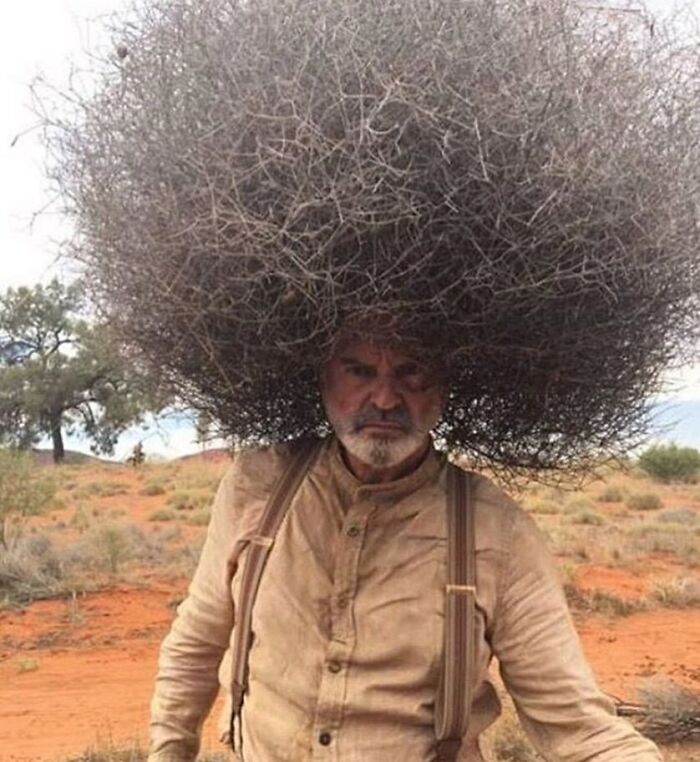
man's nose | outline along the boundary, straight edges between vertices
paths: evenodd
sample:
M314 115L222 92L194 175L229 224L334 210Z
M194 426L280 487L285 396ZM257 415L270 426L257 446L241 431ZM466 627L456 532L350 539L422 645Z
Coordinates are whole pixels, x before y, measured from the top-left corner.
M399 391L393 378L389 377L381 378L376 379L372 392L371 399L372 404L379 410L392 410L403 405L403 400Z

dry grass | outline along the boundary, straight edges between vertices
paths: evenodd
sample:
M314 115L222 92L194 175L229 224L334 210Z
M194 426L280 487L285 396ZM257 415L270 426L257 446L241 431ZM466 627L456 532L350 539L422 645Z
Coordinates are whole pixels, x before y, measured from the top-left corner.
M658 742L669 743L687 742L692 743L700 743L700 694L692 691L666 679L656 679L647 683L639 689L639 703L624 703L617 709L620 713L633 719L640 729L649 737Z
M146 762L149 753L137 743L118 745L110 741L103 741L94 746L90 747L84 752L76 756L63 757L53 762ZM231 758L227 753L204 753L197 757L198 762L230 762Z

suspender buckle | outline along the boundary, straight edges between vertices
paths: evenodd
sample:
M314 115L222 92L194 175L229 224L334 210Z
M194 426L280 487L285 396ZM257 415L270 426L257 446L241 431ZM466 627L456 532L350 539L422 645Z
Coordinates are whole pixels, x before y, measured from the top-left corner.
M469 594L476 595L476 587L473 585L447 584L446 587L446 593L448 594L452 593L459 594Z

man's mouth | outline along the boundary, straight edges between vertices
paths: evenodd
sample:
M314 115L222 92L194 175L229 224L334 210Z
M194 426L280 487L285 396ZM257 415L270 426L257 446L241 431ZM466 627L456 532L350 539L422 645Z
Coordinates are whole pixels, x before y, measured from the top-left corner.
M382 421L375 421L371 422L367 422L359 426L359 430L374 429L381 431L388 431L400 433L405 433L405 427L401 426L400 424Z

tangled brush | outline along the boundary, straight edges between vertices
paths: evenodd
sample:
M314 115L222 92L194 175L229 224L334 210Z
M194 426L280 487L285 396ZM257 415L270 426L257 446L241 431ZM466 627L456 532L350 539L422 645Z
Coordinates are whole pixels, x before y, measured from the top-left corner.
M615 700L618 715L630 718L646 736L660 743L688 743L700 741L700 695L670 680L655 679L640 689L640 703L625 702L619 699Z
M622 449L645 430L649 394L656 390L662 368L685 357L697 333L700 56L697 45L666 28L648 26L642 7L613 10L560 0L151 0L114 27L116 53L101 63L96 91L65 93L74 111L46 114L52 175L79 227L73 253L84 265L96 302L192 404L212 416L239 441L283 439L324 428L316 376L340 329L419 349L447 367L452 392L438 433L444 445L507 468L559 468Z

